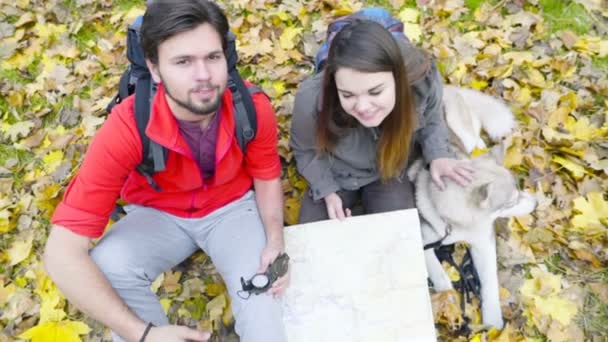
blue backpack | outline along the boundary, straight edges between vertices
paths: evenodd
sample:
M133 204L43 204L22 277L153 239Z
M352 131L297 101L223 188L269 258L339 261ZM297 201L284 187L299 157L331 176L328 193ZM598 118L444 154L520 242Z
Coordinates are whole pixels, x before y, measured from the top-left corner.
M399 43L402 43L412 47L411 42L404 33L404 25L400 20L392 16L390 12L384 8L373 7L363 9L350 15L341 17L330 23L327 30L327 37L325 41L322 45L315 58L315 73L319 73L323 68L328 55L331 43L336 34L342 30L347 25L357 20L363 19L372 20L379 23L389 30Z

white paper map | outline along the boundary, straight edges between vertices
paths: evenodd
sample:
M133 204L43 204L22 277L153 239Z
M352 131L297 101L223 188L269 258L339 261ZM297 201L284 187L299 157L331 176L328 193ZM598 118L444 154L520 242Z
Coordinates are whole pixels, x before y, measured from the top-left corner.
M284 320L290 342L306 342L409 341L436 341L435 332L427 283L427 277L417 211L413 209L379 214L353 217L341 222L333 220L293 226L285 228L286 249L291 261L291 284L283 297Z

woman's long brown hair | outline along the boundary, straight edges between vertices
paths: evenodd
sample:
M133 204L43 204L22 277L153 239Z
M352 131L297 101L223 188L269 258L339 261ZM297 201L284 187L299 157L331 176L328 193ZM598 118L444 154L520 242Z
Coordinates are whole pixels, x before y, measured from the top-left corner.
M360 20L348 25L341 30L332 41L325 67L325 73L322 88L322 96L321 109L317 123L316 132L317 143L319 150L325 153L331 153L342 135L345 128L354 127L359 124L356 119L346 113L340 104L335 79L335 73L340 68L350 68L358 71L371 73L391 71L395 79L396 102L393 110L383 121L380 125L380 134L377 152L377 166L381 180L385 181L391 178L398 176L406 165L416 124L416 117L413 107L413 100L404 64L404 60L398 45L391 33L378 23L368 20Z

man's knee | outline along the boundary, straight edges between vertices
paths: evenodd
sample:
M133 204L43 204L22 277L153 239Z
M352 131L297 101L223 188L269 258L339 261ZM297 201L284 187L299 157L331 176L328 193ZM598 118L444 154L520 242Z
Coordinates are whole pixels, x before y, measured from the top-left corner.
M236 323L234 327L242 342L256 342L260 341L271 342L283 342L287 341L282 317L282 308L279 300L274 298L268 294L263 294L259 295L252 295L248 300L233 300L233 309Z
M115 287L121 283L128 283L135 286L138 282L144 285L148 282L146 279L143 268L137 266L137 262L136 257L132 254L133 248L129 247L129 243L121 241L112 241L112 243L102 243L91 250L90 255L93 260L112 285Z

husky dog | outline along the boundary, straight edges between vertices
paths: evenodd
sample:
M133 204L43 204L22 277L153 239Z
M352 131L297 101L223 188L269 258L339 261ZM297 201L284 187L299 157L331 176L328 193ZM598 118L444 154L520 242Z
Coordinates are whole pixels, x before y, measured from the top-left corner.
M422 167L422 161L415 161L408 171L408 176L416 185L416 204L421 217L422 238L425 244L441 241L442 246L462 241L469 244L473 262L480 277L481 291L481 306L483 323L500 329L504 326L500 304L496 256L496 242L493 224L497 217L509 217L527 214L534 210L536 202L532 195L518 190L515 179L509 171L490 156L486 155L471 160L475 172L474 179L468 186L463 187L447 179L445 189L441 192L431 178L429 171ZM515 126L513 115L503 103L492 97L477 91L450 86L446 86L444 92L444 101L446 120L451 132L451 142L454 148L459 150L461 156L467 156L476 148L485 148L485 144L480 135L482 127L492 140L497 140L509 134ZM426 249L425 254L427 269L436 291L444 291L452 288L452 284L432 249Z

